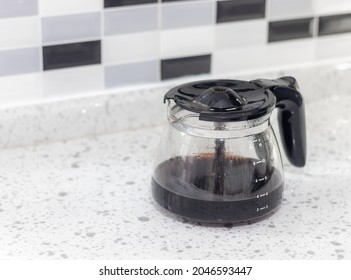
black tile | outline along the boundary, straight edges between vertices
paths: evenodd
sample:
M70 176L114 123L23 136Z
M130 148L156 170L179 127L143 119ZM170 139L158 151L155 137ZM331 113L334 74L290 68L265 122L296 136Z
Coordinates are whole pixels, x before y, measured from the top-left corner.
M266 0L233 0L229 1L217 1L217 23L220 23L236 21L251 19L264 18L265 16L265 6Z
M199 56L187 57L173 59L161 60L161 78L162 80L180 77L182 76L200 74L209 73L211 70L211 55L203 55Z
M114 7L131 5L146 4L153 3L157 3L157 0L104 0L104 7L107 8Z
M43 47L43 66L44 70L56 69L69 67L80 66L84 65L97 64L101 63L101 40L95 41L75 43L58 45L46 46Z
M313 37L313 18L305 18L303 19L291 20L271 22L269 24L269 36L268 41L271 42L288 40L295 39Z
M341 14L343 15L324 16L319 18L319 30L318 34L319 36L335 34L342 33L351 32L351 14Z

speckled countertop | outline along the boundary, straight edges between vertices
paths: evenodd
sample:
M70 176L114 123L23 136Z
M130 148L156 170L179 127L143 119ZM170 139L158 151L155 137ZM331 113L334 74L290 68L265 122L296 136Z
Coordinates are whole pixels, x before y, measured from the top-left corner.
M152 199L150 191L150 181L153 153L162 130L160 126L68 141L43 144L29 147L0 150L0 233L0 259L166 259L351 259L351 148L349 140L351 136L349 109L351 105L351 98L334 95L324 100L307 103L308 131L308 163L304 169L298 169L286 164L285 173L286 186L283 204L277 213L258 223L233 227L211 227L196 225L165 215L159 211Z

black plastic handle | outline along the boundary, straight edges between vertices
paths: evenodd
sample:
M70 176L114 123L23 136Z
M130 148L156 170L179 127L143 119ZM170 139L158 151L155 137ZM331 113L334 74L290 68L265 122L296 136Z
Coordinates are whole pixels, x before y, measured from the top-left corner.
M283 145L288 159L294 166L303 167L306 162L306 135L305 112L303 99L301 94L300 94L298 85L296 81L293 77L283 77L276 80L259 80L253 81L269 87L275 96L277 101L276 105L279 109L278 116L279 126L282 138Z

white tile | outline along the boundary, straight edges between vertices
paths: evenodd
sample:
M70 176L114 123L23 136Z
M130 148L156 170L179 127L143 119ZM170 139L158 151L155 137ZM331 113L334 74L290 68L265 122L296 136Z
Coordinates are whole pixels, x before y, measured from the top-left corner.
M42 73L32 73L30 74L26 74L10 76L0 77L0 102L2 105L22 105L29 102L37 102L43 99L41 83Z
M161 58L172 58L185 56L198 55L212 52L214 47L214 26L206 26L204 27L196 27L183 29L163 30L161 32Z
M45 16L63 15L68 14L73 14L90 12L99 11L103 8L103 1L99 0L39 0L39 11L40 15Z
M93 66L77 67L69 69L65 69L45 71L43 74L43 88L45 96L59 96L66 95L79 94L101 90L103 87L103 69L101 65L97 66Z
M310 40L300 40L298 41L294 41L270 44L271 45L255 46L251 46L233 49L223 50L218 50L214 52L212 61L213 69L213 74L237 73L243 71L257 71L263 69L280 67L283 69L290 65L314 61L315 42ZM294 50L304 50L302 51L292 51Z
M248 70L249 69L253 69L262 68L263 65L265 65L265 59L262 55L266 47L267 46L247 46L249 47L232 49L222 50L217 50L213 53L212 58L212 73L216 75L217 74L223 74L234 73Z
M319 37L317 41L316 42L316 58L319 59L325 59L345 57L351 57L351 35L349 34L339 34L341 35L336 35L324 37Z
M155 59L159 57L159 32L144 32L142 33L136 33L104 37L102 42L103 54L103 60L104 64L116 64L149 60Z
M257 45L261 45L267 43L267 24L265 20L249 20L245 21L241 21L230 23L217 24L215 28L215 49L224 49L243 46Z
M314 14L313 3L314 0L269 0L267 4L268 4L267 14L269 19L272 20L297 19L296 18L310 17Z
M16 18L6 19L0 20L0 49L22 48L27 47L35 46L39 45L40 37L40 25L38 17L25 17L21 18Z
M280 42L269 44L267 46L265 53L263 54L266 60L266 67L272 67L280 66L285 69L287 65L295 65L295 64L312 62L315 57L315 41L307 38L308 39L303 39L287 41Z
M351 1L349 0L314 0L315 11L317 15L329 15L345 13L350 13L351 11Z

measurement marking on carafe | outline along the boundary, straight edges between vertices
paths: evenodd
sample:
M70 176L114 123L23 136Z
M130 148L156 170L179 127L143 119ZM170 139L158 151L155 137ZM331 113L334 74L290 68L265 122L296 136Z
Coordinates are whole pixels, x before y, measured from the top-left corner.
M248 142L250 150L251 149L253 149L257 144L254 143L258 142L258 146L260 147L264 146L262 144L262 140L260 139L253 139L251 138Z
M255 162L253 162L253 165L256 165L261 163L265 163L266 161L267 160L263 159Z
M257 183L263 181L267 179L267 176L263 176L265 177L259 179L255 179L256 184Z
M264 196L268 196L268 192L266 192L266 193L258 195L257 194L257 198L264 197Z
M268 205L265 206L260 208L257 208L257 212L267 209L268 209Z

